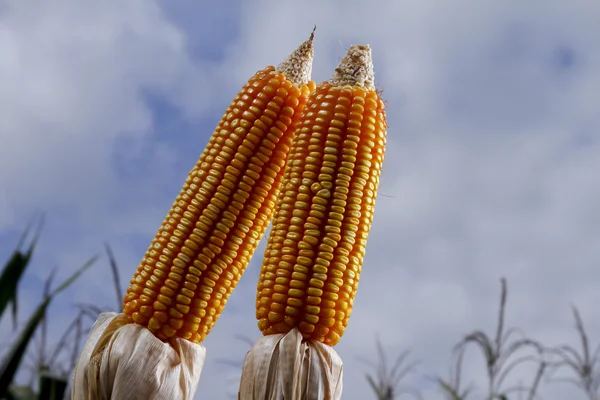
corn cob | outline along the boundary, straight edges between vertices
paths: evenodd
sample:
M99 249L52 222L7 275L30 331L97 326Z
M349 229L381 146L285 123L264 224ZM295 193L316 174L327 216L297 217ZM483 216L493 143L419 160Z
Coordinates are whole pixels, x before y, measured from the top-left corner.
M264 255L257 292L256 313L259 328L264 335L286 333L297 327L305 339L313 340L332 346L338 343L348 323L357 289L371 223L386 141L386 117L383 103L374 87L372 63L369 46L352 46L336 70L331 81L320 84L310 98L300 117L283 178L282 190L278 199L272 228Z
M145 326L164 342L179 337L198 343L203 341L217 320L252 256L272 217L297 119L315 85L310 79L313 54L313 33L310 38L276 68L271 66L257 72L240 91L224 114L198 161L189 174L181 191L137 269L124 298L124 312L133 322Z

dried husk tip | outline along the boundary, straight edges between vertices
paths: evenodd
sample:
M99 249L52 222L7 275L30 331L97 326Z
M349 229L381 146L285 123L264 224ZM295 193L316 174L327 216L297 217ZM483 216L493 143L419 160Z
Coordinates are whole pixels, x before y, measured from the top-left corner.
M369 45L351 45L347 53L342 59L336 68L333 76L330 82L332 86L355 86L362 87L368 90L375 90L374 75L374 68L371 53L371 49Z
M308 40L304 42L281 63L278 65L276 70L285 74L288 79L295 84L300 85L309 83L311 79L312 66L314 55L314 49L313 42L316 26L312 32Z
M113 313L101 313L93 326L79 358L75 371L72 387L72 400L102 400L133 399L146 400L175 399L192 400L196 391L205 360L206 350L202 345L178 338L170 343L164 343L145 327L132 323L128 315Z
M285 399L312 400L341 400L343 377L343 362L335 350L331 347L313 340L303 340L302 335L296 327L287 334L280 334L268 335L261 338L246 355L239 390L239 400L281 400Z

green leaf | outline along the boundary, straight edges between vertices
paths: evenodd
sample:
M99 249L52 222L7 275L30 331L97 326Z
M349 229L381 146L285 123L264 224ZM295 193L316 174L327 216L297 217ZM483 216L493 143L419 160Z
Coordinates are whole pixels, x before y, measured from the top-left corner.
M100 256L96 255L91 258L72 275L48 296L53 297L57 295L64 290L74 282L82 274L90 267L96 262L99 257Z
M16 250L11 257L5 266L0 277L0 319L9 303L13 302L13 325L16 326L16 293L18 284L21 277L28 264L23 254L17 250Z
M370 375L366 375L366 379L372 389L375 393L378 399L379 400L383 397L380 390L378 386Z
M466 391L462 396L459 393L450 383L446 382L440 378L437 378L436 381L442 390L450 399L455 400L464 400L466 397Z
M29 320L20 336L13 345L11 349L0 367L0 399L7 394L8 388L12 381L24 356L29 343L33 336L37 327L44 316L48 306L51 300L51 296L47 296L38 307L35 312Z
M55 290L49 295L45 297L25 326L19 337L14 344L0 367L0 399L6 396L10 385L14 377L25 354L27 348L38 326L44 318L48 307L53 298L72 283L86 270L96 261L98 257L94 256L80 268Z
M4 267L0 276L0 318L1 318L9 303L12 303L12 308L13 326L16 327L16 321L18 308L17 307L17 296L16 296L18 284L22 276L30 261L40 233L43 222L43 215L39 220L37 229L33 239L28 249L24 252L20 251L31 229L32 221L28 224L21 237L14 252Z

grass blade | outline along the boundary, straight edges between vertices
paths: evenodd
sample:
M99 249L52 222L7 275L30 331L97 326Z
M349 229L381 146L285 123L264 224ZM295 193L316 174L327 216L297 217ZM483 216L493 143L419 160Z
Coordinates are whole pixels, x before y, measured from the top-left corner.
M6 397L9 386L12 382L15 375L24 356L29 343L30 342L50 303L52 297L46 297L38 307L35 312L29 320L20 336L13 345L2 365L0 367L0 398Z
M24 356L27 348L36 330L45 316L48 306L54 297L70 285L97 260L97 256L89 260L56 289L47 296L43 300L25 326L22 333L13 345L6 358L0 366L0 398L6 397L9 386L13 380L15 375Z
M99 257L98 255L91 258L74 273L64 282L50 294L50 297L54 297L67 288L82 274L90 267L96 262Z
M108 256L113 278L113 282L115 289L117 300L117 311L122 312L123 299L123 295L121 291L120 277L117 263L111 248L108 243L105 243L105 248Z
M31 259L34 250L40 233L43 221L43 215L39 221L37 229L33 239L28 249L24 253L21 249L25 240L29 233L31 228L32 222L30 222L24 231L19 241L15 250L4 267L0 276L0 319L8 305L12 303L13 326L16 327L17 305L17 299L16 295L18 284Z

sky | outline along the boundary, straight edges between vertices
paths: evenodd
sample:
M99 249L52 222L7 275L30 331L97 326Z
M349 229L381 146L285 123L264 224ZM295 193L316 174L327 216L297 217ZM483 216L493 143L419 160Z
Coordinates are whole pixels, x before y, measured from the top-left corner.
M47 218L33 262L19 288L21 324L40 300L43 283L56 265L58 283L96 253L102 258L70 289L53 303L49 316L50 339L56 341L77 312L77 303L93 304L108 311L118 307L103 243L110 242L119 266L123 290L229 102L255 71L280 62L316 29L313 80L326 81L351 44L370 44L373 53L376 83L387 103L388 143L375 214L352 318L336 350L344 361L344 400L375 398L363 375L371 371L360 357L375 361L377 336L391 360L407 349L420 366L401 385L419 389L425 399L443 399L431 377L447 377L454 345L474 329L494 335L502 276L508 280L506 324L547 345L579 344L570 307L578 306L593 347L600 342L600 320L593 318L600 298L600 186L595 175L600 168L600 24L600 3L594 0L544 0L491 2L466 0L284 2L109 0L101 2L0 0L0 256L7 259L27 221L36 211L43 211ZM195 399L224 399L236 393L240 370L225 362L241 363L249 346L235 335L259 339L254 313L254 299L264 240L206 342L207 359ZM474 348L466 353L462 380L479 388L474 398L481 398L487 385L484 361ZM568 384L544 381L540 393L544 400L584 399L584 394ZM528 383L533 373L532 365L515 370L505 383ZM6 317L0 323L0 337L13 337L12 325Z

